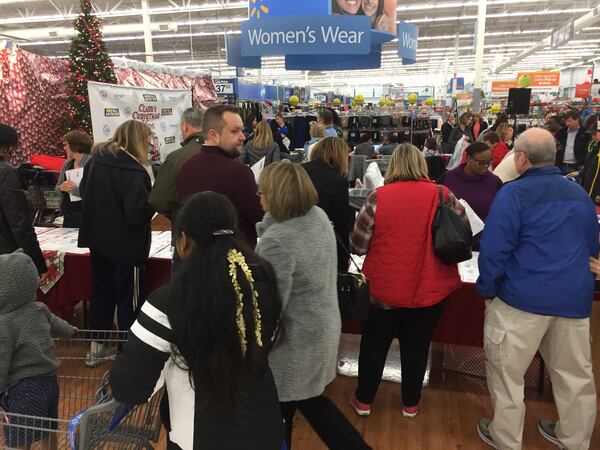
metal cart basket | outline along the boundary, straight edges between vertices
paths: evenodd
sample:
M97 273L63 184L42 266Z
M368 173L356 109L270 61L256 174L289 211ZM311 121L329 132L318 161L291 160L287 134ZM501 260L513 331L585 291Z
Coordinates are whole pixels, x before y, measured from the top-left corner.
M33 450L68 449L88 450L95 449L153 449L151 442L158 441L161 425L158 412L162 391L157 392L147 404L132 406L120 404L112 398L107 379L112 360L117 351L127 340L127 333L118 331L99 331L81 330L72 339L55 339L56 355L61 362L58 372L59 395L58 414L57 418L53 418L16 414L1 408L2 403L0 400L0 449L24 448ZM92 368L86 366L86 354L90 351L91 337L102 336L102 343L109 349L105 362Z

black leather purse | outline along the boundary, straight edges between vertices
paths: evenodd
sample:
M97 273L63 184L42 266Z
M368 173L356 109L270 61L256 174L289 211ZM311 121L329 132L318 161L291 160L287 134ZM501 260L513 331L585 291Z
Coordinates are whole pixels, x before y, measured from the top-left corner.
M437 209L432 225L432 230L434 247L434 251L437 257L447 265L452 265L472 259L472 234L470 226L465 223L458 215L445 204L442 187L437 185L439 199L439 203Z
M343 321L363 321L367 319L369 312L370 298L368 281L352 257L349 251L336 233L336 237L341 247L345 250L358 273L344 272L338 273L338 300L341 317Z

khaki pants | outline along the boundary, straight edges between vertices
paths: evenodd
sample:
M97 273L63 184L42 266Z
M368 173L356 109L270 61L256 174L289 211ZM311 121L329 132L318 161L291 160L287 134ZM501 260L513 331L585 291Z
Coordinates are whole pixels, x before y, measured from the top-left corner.
M490 433L501 450L521 450L525 415L524 394L524 375L539 348L550 374L554 397L559 416L556 431L557 438L570 450L588 450L596 418L597 400L591 360L590 327L589 319L571 319L533 314L516 309L497 298L488 303L485 314L484 343L487 360L486 366L488 386L494 411L494 417L490 427Z

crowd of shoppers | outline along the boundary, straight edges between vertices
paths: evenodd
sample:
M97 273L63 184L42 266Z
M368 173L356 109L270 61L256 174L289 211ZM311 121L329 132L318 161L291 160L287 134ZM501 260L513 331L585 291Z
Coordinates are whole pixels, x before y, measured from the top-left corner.
M362 328L357 389L348 394L358 416L370 416L393 339L401 345L402 413L407 419L428 412L422 402L422 389L433 333L444 310L445 299L462 285L456 264L444 264L435 252L431 225L441 203L466 223L470 223L462 199L486 225L472 245L478 251L480 275L475 288L485 301L484 345L486 373L494 415L477 423L478 435L493 448L521 449L524 428L523 376L538 349L547 363L560 420L537 423L542 436L560 447L588 449L596 417L596 393L592 371L589 322L595 275L590 271L590 257L598 257L599 227L594 202L600 203L600 128L597 118L581 126L578 114L566 113L565 126L553 134L533 128L518 136L501 114L490 131L480 115L461 114L458 125L450 129L452 117L444 124L445 149L467 136L464 162L432 182L425 157L430 155L409 144L394 146L382 186L370 193L356 218L349 205L347 174L350 149L337 135L331 111L323 110L311 128L310 154L304 165L284 161L277 136L282 140L294 134L281 115L269 125L267 122L250 123L245 128L236 106L218 105L203 112L194 108L186 110L181 119L182 147L168 155L152 187L147 167L151 128L130 119L90 152L91 140L77 131L65 135L66 162L56 189L63 193L64 226L76 226L79 218L79 246L90 248L92 291L89 324L95 330L111 331L116 309L117 329L131 331L127 344L114 355L100 333L94 335L85 363L92 368L117 356L109 377L113 395L119 401L139 405L165 384L169 406L163 410L170 449L292 449L294 417L299 411L328 448L336 450L372 448L324 391L335 378L341 330L337 274L349 270L350 252L364 257L363 271L369 282L370 310ZM16 258L35 261L38 276L46 270L17 175L6 161L19 142L12 127L0 126L0 254L11 254L22 247ZM144 299L143 275L150 247L150 223L155 211L171 218L175 251L172 281ZM42 308L26 306L68 335L74 330L58 322ZM79 186L69 183L67 170L84 168L83 180ZM265 164L257 181L250 167L265 157ZM4 320L4 298L0 296L0 320ZM600 271L598 259L592 259L591 270ZM31 278L33 262L22 266ZM49 371L49 389L56 372ZM585 189L562 174L579 180Z

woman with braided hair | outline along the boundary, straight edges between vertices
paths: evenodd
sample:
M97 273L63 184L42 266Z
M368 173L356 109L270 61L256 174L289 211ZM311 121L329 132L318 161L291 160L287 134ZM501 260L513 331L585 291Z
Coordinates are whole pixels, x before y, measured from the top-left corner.
M200 450L232 450L247 449L280 450L284 438L283 423L273 376L267 360L275 337L281 309L275 274L270 264L244 245L237 237L235 208L227 198L213 191L193 194L178 213L176 223L176 248L183 262L171 283L155 291L146 302L130 331L128 342L110 372L110 382L116 401L132 404L145 403L165 382L170 413L162 419L170 419L169 449Z

